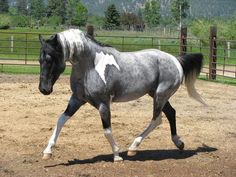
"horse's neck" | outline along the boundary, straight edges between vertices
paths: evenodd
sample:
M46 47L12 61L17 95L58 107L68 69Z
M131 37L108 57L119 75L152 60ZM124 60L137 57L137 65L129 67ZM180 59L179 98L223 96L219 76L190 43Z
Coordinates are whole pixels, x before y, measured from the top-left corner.
M87 71L88 70L89 70L94 67L94 52L95 51L91 50L91 47L87 45L89 44L84 44L84 46L83 50L79 51L74 51L75 55L73 55L73 57L71 61L70 61L74 69L75 68L77 69L75 70L80 70L82 73Z

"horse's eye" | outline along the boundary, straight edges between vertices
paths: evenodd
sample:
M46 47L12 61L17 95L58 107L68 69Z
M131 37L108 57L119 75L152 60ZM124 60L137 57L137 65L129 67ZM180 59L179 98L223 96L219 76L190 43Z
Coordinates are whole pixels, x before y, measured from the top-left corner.
M47 63L50 63L52 60L51 56L47 54L46 53L45 59Z

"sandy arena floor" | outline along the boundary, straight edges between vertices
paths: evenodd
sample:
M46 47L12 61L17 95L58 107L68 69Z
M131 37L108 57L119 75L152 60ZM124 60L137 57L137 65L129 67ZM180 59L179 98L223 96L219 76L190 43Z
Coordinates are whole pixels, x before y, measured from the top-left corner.
M143 142L137 155L132 158L126 156L128 147L136 136L149 124L152 114L152 101L150 97L146 96L138 100L126 103L112 103L112 123L114 136L121 148L124 161L119 163L113 163L111 148L104 136L98 111L86 103L64 127L54 150L53 158L47 161L41 160L42 152L46 145L59 115L63 112L67 105L70 96L69 77L64 75L55 85L53 94L49 96L44 96L38 92L38 76L24 75L12 75L0 74L0 176L35 177L44 176L109 177L155 177L160 176L175 177L203 177L217 176L232 177L236 176L236 87L227 85L203 81L197 81L196 87L209 106L205 107L188 97L185 87L181 87L170 100L177 112L177 123L178 133L185 142L185 149L182 153L176 149L170 138L169 124L164 116L162 124Z

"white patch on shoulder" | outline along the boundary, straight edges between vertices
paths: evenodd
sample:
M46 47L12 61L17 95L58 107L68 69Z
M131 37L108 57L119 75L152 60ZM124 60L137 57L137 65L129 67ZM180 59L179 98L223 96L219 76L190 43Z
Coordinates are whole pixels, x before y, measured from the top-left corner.
M115 59L113 55L107 54L105 54L102 52L98 53L96 53L96 56L94 62L95 66L95 70L96 70L101 78L106 85L105 74L105 70L107 65L114 65L120 72L120 68Z

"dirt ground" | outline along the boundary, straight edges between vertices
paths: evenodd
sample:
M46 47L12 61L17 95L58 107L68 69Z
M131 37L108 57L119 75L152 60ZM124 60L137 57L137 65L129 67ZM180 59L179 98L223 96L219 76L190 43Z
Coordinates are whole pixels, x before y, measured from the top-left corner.
M38 76L22 75L12 75L0 74L0 176L35 177L55 176L98 177L146 177L167 176L186 177L219 176L236 177L236 87L227 85L197 80L196 87L209 106L205 107L187 96L186 88L182 86L170 100L177 113L177 126L178 132L185 144L185 151L179 152L171 141L169 125L164 115L163 123L143 142L137 155L131 158L126 155L127 149L136 136L149 124L152 114L152 100L147 96L132 102L112 104L112 118L113 134L121 148L124 162L112 163L112 154L110 146L104 136L98 112L94 108L87 104L80 109L66 124L62 131L54 151L53 158L47 161L41 160L42 152L46 146L58 117L66 107L70 96L69 77L64 75L55 85L53 94L49 96L44 96L38 92Z

